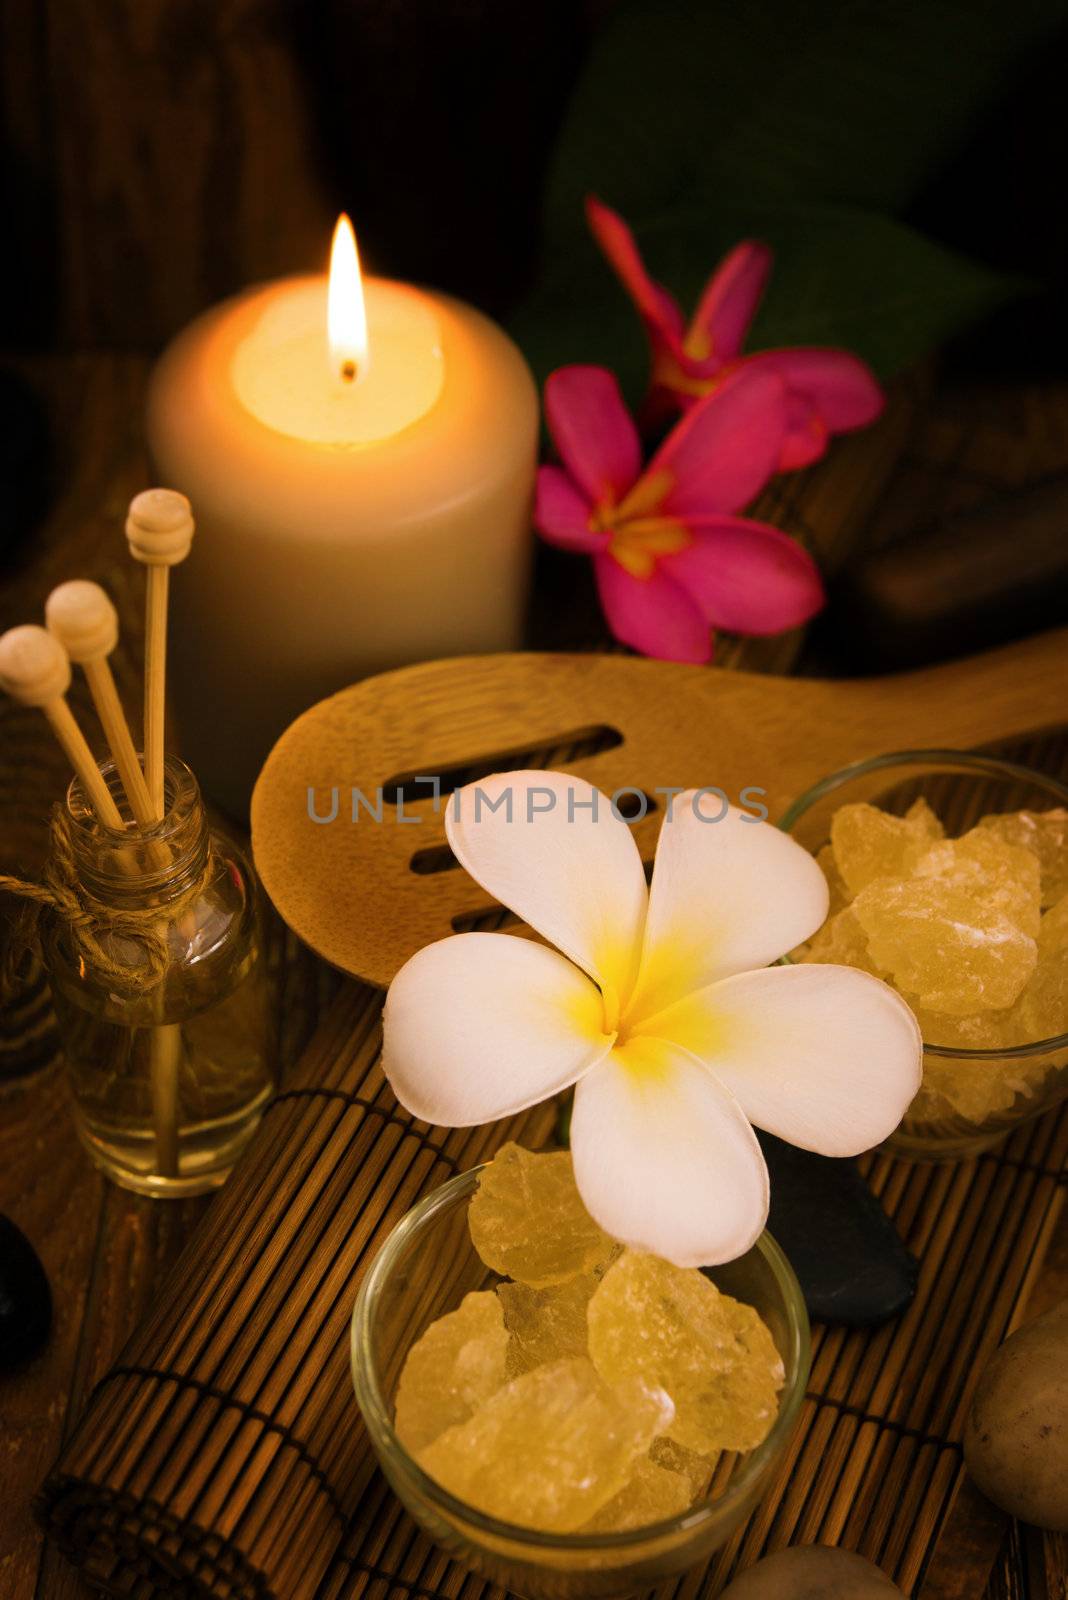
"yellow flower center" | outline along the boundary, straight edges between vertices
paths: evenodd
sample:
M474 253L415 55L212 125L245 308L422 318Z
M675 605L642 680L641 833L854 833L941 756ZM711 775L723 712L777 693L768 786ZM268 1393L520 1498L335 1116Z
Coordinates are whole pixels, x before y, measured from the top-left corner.
M724 374L723 369L708 377L698 377L686 372L677 360L669 354L660 353L654 363L653 380L654 386L666 388L677 393L699 398L704 397L722 382ZM701 348L701 340L687 336L683 346L684 353L694 359L701 360L710 352Z
M687 528L675 518L662 514L660 508L674 481L672 473L663 469L642 477L617 506L605 501L594 509L589 520L590 530L610 534L609 552L632 576L645 579L651 576L658 557L680 550L690 544L692 536Z
M710 356L712 352L712 343L710 334L706 328L691 325L684 337L682 347L685 354L692 359L703 360Z

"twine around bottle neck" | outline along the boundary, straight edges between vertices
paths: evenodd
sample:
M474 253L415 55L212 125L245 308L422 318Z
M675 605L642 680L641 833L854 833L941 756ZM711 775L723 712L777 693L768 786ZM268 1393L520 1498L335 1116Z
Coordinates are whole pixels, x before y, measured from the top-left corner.
M26 903L6 950L0 977L0 992L9 992L28 949L39 936L40 912L50 909L66 927L76 950L94 972L128 994L144 994L160 985L171 962L166 927L202 894L213 869L210 847L206 852L200 871L179 893L168 899L165 906L120 906L104 903L88 892L79 875L71 833L71 823L63 805L54 805L50 820L50 853L39 884L0 873L0 890L14 894ZM117 956L114 946L122 940L134 942L143 959L135 966Z

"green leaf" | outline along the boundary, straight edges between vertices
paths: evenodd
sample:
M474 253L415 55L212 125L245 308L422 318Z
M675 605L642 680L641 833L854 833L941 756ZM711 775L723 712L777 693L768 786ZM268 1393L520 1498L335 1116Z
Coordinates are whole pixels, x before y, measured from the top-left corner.
M550 232L574 233L583 195L591 189L629 216L725 183L754 195L823 200L894 213L904 207L926 176L956 148L983 105L1002 88L1014 66L1068 19L1066 0L917 0L907 5L865 0L625 0L603 24L561 132L548 198Z
M776 251L775 273L748 346L753 349L785 344L841 344L867 359L882 377L911 363L969 320L985 314L1021 288L1019 281L1005 278L947 250L888 217L833 205L760 203L725 194L691 199L632 219L650 270L691 310L709 272L729 246L748 235L765 239ZM616 371L632 404L640 400L648 375L647 345L638 316L591 239L578 236L551 257L551 269L513 320L512 330L542 381L553 368L575 362L601 363Z

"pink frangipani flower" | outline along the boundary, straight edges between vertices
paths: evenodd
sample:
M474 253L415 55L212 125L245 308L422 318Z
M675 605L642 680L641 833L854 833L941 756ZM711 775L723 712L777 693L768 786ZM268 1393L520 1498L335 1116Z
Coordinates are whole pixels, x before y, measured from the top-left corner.
M807 466L824 454L829 436L869 425L882 411L883 395L870 369L857 356L838 348L804 347L774 349L745 355L742 349L771 271L772 253L766 245L747 239L730 251L709 279L689 325L673 296L648 275L632 232L620 216L592 195L586 201L587 219L593 235L640 314L651 346L652 364L649 405L652 416L690 407L740 367L779 374L786 388L786 430L777 470L785 471Z
M712 658L712 628L757 635L777 633L808 620L823 605L823 587L814 562L800 546L774 527L735 515L764 488L780 457L786 424L783 381L773 372L740 370L687 412L642 471L640 439L611 372L600 367L570 366L552 373L544 386L547 423L563 465L539 469L534 522L548 543L592 555L601 603L614 637L648 656L700 664Z

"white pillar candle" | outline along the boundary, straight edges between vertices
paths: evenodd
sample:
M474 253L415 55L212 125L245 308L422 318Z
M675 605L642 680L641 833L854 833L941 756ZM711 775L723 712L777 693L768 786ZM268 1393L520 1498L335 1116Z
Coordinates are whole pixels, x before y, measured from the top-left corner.
M520 352L501 330L477 311L443 295L384 280L366 279L366 339L352 294L329 307L327 277L285 279L251 291L206 313L177 338L159 361L150 386L147 420L149 450L160 481L182 491L191 500L198 530L194 556L173 574L171 687L183 751L208 793L233 812L243 810L259 767L280 731L312 702L366 675L419 659L516 648L519 643L530 555L530 517L537 449L538 405L535 385Z

